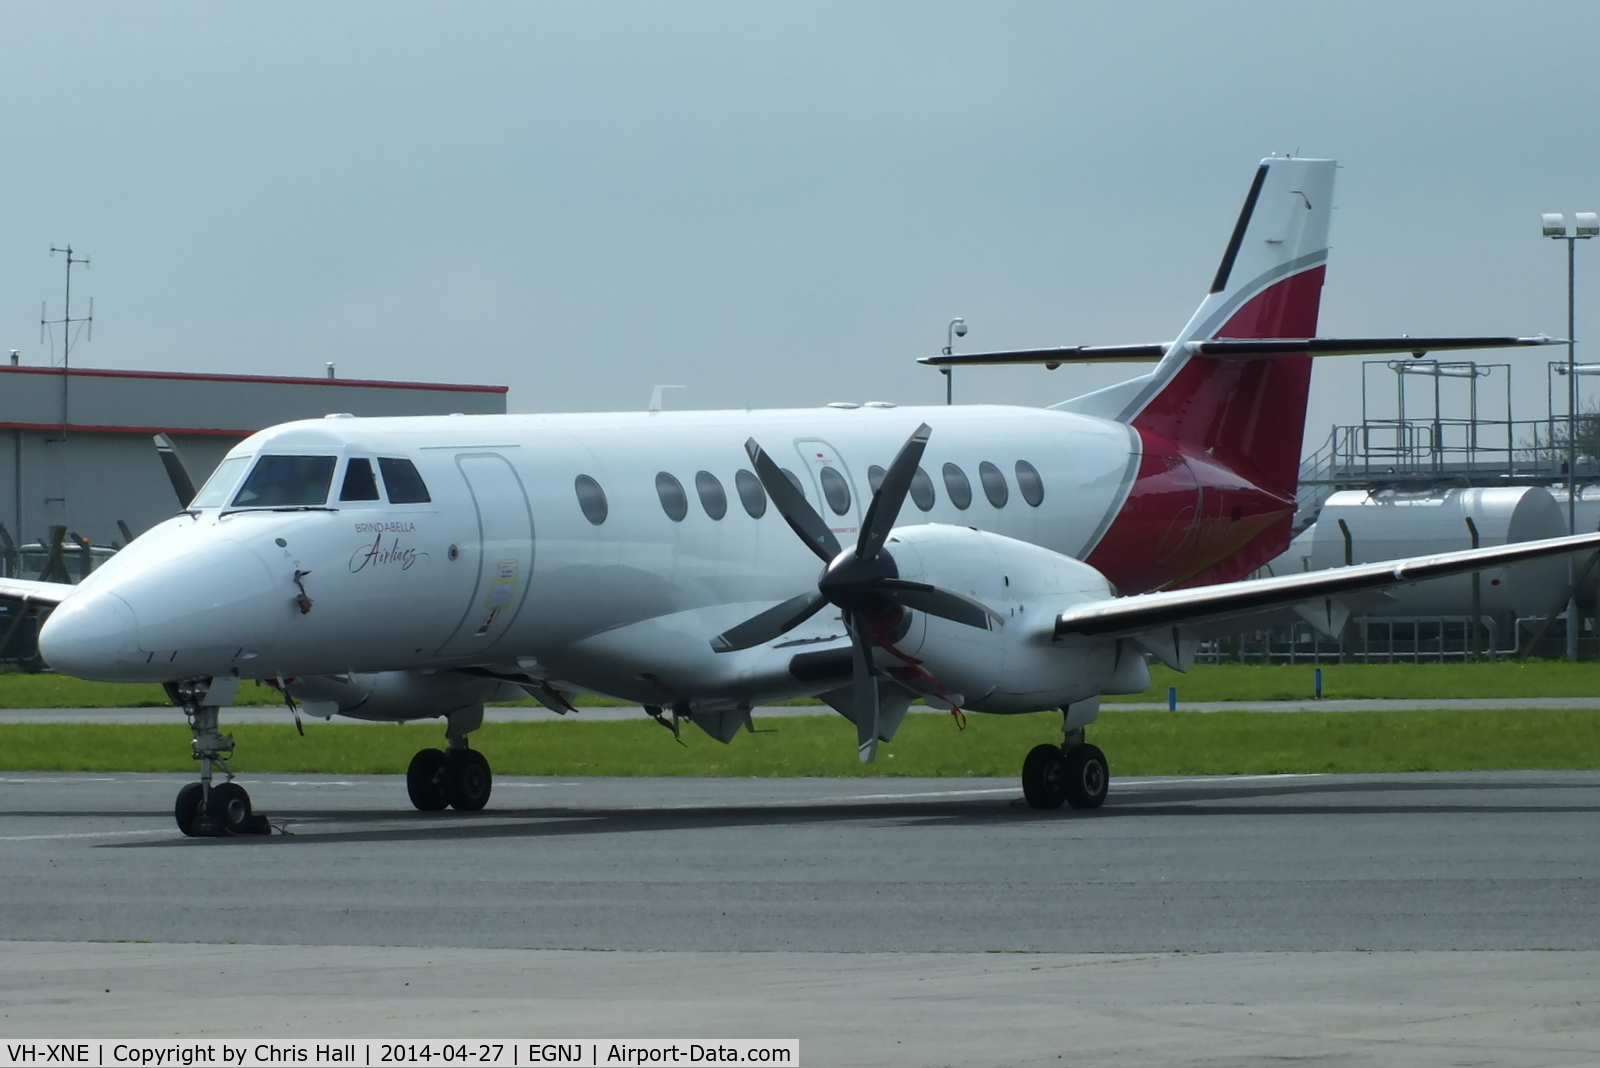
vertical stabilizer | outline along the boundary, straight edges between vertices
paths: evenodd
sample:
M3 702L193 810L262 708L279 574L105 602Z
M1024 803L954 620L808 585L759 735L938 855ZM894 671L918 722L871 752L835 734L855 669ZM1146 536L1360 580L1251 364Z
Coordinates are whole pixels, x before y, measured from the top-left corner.
M1236 580L1283 551L1291 535L1312 358L1299 352L1256 352L1241 356L1198 355L1188 343L1213 339L1311 338L1315 335L1327 254L1334 161L1270 158L1258 168L1209 290L1195 314L1150 374L1058 407L1111 416L1131 425L1139 440L1138 468L1129 495L1086 559L1125 591Z
M1270 158L1260 164L1207 295L1166 356L1126 404L1119 417L1146 434L1155 435L1194 453L1207 455L1271 492L1291 496L1295 493L1311 372L1311 356L1289 353L1244 359L1190 354L1184 343L1213 338L1308 338L1315 335L1328 249L1327 243L1335 165L1334 161Z

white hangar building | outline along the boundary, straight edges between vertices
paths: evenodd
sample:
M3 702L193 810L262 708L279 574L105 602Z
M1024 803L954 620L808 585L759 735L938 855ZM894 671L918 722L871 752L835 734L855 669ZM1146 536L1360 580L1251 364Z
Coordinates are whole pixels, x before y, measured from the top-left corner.
M497 414L506 412L507 387L340 379L173 373L0 365L0 524L7 532L0 542L6 568L31 579L46 561L24 548L20 562L13 547L46 546L58 525L99 547L125 542L119 520L135 535L173 515L180 505L151 438L160 432L170 436L198 487L230 448L255 431L286 421L342 413L366 416L445 414ZM79 579L79 564L69 550L65 563L73 581Z

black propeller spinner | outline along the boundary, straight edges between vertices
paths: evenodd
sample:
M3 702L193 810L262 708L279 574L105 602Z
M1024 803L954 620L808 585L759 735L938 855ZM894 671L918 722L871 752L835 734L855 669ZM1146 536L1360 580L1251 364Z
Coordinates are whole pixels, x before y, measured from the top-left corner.
M775 508L825 565L815 590L798 595L739 624L711 640L713 651L726 652L747 649L773 640L809 619L829 603L840 609L852 638L853 700L861 761L873 760L878 739L878 670L871 655L875 634L886 630L884 619L898 620L902 608L920 611L984 630L1001 624L999 615L975 599L927 584L903 580L885 545L907 496L932 429L922 423L901 448L872 498L854 548L843 549L826 523L753 438L746 441L746 451Z

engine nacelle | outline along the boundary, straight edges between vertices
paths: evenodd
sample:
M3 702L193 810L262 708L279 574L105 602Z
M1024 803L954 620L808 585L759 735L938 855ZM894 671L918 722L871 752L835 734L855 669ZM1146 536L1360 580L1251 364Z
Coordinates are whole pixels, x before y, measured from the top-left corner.
M500 680L450 672L391 671L343 676L310 676L286 681L286 687L309 715L327 718L335 714L372 721L400 721L436 717L492 700L518 700L528 695L519 687Z
M1130 649L1121 654L1118 641L1063 644L1053 641L1056 614L1071 605L1113 596L1109 582L1100 572L1083 562L1028 543L966 527L932 524L895 529L886 546L903 579L931 584L978 599L1001 615L1003 623L988 632L921 613L912 613L908 632L893 644L900 651L918 660L946 691L964 697L963 706L981 712L1018 713L1062 707L1103 693L1140 692L1150 684L1144 660Z

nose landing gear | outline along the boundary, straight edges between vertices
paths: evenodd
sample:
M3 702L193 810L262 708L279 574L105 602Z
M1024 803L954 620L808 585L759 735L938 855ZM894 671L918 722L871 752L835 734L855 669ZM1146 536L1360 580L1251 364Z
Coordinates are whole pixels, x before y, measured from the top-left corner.
M451 806L460 811L479 811L486 805L492 790L492 775L489 763L482 753L467 746L467 734L482 725L483 708L481 704L449 713L447 730L448 750L424 749L415 754L407 770L407 790L413 805L421 811L438 811Z
M1109 769L1104 753L1097 747L1083 741L1083 730L1069 731L1064 746L1041 744L1029 752L1023 764L1022 781L1025 799L1031 808L1039 810L1058 809L1065 803L1076 809L1099 808L1104 801L1109 787Z
M193 735L193 756L200 764L200 780L182 787L174 805L175 822L182 833L188 837L270 834L271 828L266 817L254 813L248 793L235 781L226 761L234 748L233 737L220 734L218 713L221 706L232 699L238 684L237 677L180 681L166 684L167 695L184 711ZM221 783L213 784L214 768L220 768L227 778Z

